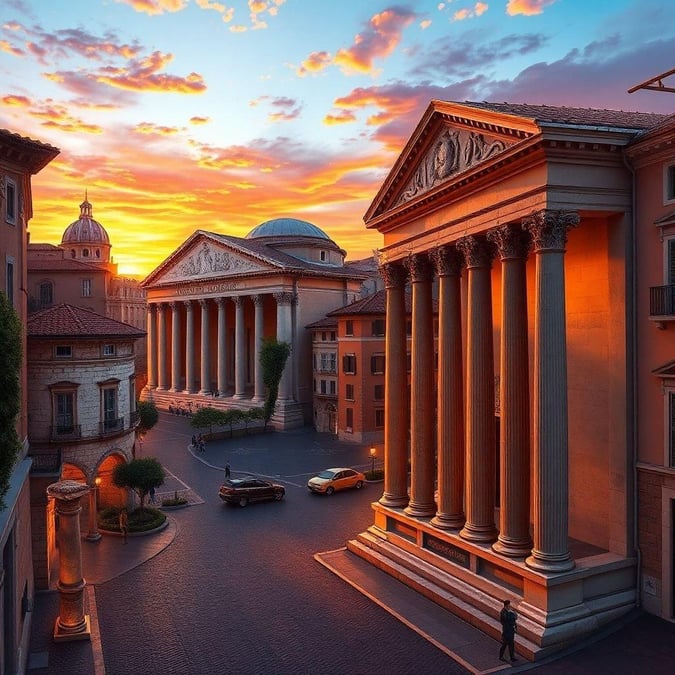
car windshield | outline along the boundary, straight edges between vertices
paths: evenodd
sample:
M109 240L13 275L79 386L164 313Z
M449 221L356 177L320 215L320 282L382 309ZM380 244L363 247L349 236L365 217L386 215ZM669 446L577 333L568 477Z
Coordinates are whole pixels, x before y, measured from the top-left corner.
M324 470L317 475L318 478L327 479L331 479L335 476L335 472L333 471L328 470Z

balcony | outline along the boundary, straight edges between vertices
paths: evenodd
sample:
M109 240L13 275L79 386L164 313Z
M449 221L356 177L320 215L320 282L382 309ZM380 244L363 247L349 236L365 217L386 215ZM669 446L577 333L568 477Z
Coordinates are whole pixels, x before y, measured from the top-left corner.
M103 436L118 433L124 429L124 417L116 418L107 419L100 423L99 428L100 435Z
M675 285L669 285L665 286L650 287L650 319L655 320L660 322L665 321L675 321Z
M129 419L130 421L129 428L135 428L140 422L140 416L138 411L134 410L129 413Z
M57 442L79 440L82 438L81 429L81 425L77 424L63 424L50 427L50 439Z

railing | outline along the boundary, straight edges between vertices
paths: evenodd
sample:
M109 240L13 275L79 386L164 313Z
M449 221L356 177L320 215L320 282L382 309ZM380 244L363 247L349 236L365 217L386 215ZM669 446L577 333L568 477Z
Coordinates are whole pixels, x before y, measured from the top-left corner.
M100 431L100 435L105 435L117 433L124 429L124 417L112 419L107 419L100 423L99 427Z
M130 422L129 424L129 428L133 428L137 426L140 421L140 416L138 410L134 410L129 413L129 418Z
M45 450L32 450L28 453L32 460L31 472L38 473L56 473L60 472L61 466L61 452L60 448Z
M79 440L81 437L81 425L77 424L72 424L68 425L56 425L50 427L50 439L53 441L58 441Z
M321 366L317 368L316 372L324 374L332 374L337 375L337 367L335 366Z
M650 316L656 316L660 317L669 316L675 316L675 285L667 285L667 286L650 287Z

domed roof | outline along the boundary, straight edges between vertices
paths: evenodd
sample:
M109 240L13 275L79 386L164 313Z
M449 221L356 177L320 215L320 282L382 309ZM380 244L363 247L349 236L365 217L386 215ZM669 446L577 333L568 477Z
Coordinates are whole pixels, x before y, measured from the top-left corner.
M299 236L317 238L330 240L330 238L325 232L315 225L309 222L292 218L278 218L263 222L257 226L246 235L246 239L253 239L265 237L278 237Z
M89 244L110 245L109 237L104 227L92 217L92 205L85 197L85 201L80 205L80 218L69 225L64 232L61 243L62 245L73 244Z

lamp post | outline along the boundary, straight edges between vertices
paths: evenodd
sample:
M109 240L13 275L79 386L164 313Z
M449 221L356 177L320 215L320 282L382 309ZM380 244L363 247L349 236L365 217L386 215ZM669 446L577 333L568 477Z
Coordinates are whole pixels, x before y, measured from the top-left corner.
M85 538L88 541L94 542L101 539L101 535L98 530L97 523L98 491L102 480L98 475L95 479L94 484L90 489L89 494L89 517L88 522L89 530Z
M371 466L371 478L374 478L375 462L376 454L376 450L375 446L370 448Z

